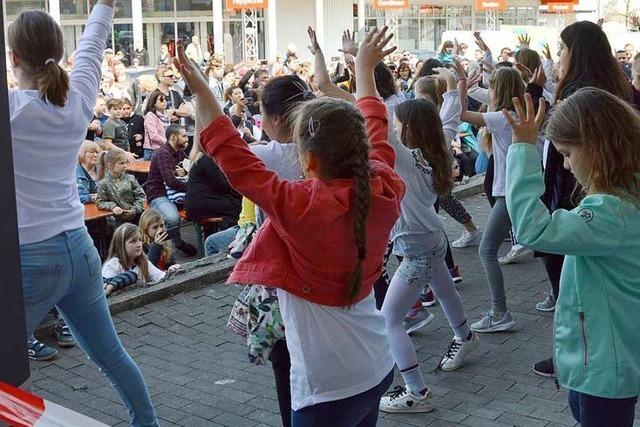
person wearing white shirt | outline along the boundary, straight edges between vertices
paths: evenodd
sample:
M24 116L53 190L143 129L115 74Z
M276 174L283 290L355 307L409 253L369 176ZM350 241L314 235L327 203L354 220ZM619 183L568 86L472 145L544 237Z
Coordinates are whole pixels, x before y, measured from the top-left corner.
M186 47L185 52L186 56L190 59L194 60L198 65L201 65L203 61L203 54L201 46L199 40L198 36L194 35L191 39L191 43Z

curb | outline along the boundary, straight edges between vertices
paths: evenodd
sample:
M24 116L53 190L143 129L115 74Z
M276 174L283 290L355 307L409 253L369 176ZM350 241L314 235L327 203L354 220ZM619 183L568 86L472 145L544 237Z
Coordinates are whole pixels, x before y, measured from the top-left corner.
M183 269L179 270L169 279L156 285L146 287L140 286L131 288L108 299L109 308L112 315L137 308L178 294L201 288L223 281L228 275L235 264L235 260L227 258L226 254L219 254L182 264ZM465 184L454 187L453 195L460 199L467 198L483 192L484 174L470 178ZM53 335L55 322L50 322L41 326L36 332L39 337Z

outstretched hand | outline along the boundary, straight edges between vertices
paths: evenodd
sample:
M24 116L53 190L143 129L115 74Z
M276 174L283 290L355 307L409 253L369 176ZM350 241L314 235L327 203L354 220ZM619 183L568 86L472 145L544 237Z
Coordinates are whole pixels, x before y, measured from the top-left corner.
M485 52L490 52L490 49L483 39L480 33L481 32L475 32L473 33L476 43L481 50Z
M318 43L316 34L315 30L311 27L310 26L307 28L307 32L309 36L310 45L309 43L308 48L311 54L315 56L317 53L321 53L321 49Z
M342 49L339 49L339 51L349 55L357 56L358 52L358 45L355 41L355 32L353 33L349 30L344 30L342 37Z
M531 39L531 37L525 32L526 33L519 34L517 37L519 44L521 49L529 48Z
M546 108L545 99L541 97L537 114L536 114L531 94L525 93L525 109L523 110L521 101L518 97L513 98L513 104L516 112L517 122L506 109L502 110L504 116L512 129L512 137L514 143L523 143L536 144L539 131L544 120Z
M552 58L550 48L548 43L545 43L542 49L542 52L546 59L551 60Z
M397 47L396 46L386 49L385 48L393 37L393 33L386 35L388 27L384 26L380 31L374 30L368 33L365 39L359 49L356 58L356 67L373 70L377 64L383 60L388 55L395 51Z

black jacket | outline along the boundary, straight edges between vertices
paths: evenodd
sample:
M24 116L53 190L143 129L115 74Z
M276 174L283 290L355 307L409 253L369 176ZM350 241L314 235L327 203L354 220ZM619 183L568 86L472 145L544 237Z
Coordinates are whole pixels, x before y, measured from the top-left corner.
M204 155L190 168L185 201L185 206L189 219L200 220L211 217L223 217L228 224L236 224L237 222L241 209L242 196L230 186L225 176L212 159Z

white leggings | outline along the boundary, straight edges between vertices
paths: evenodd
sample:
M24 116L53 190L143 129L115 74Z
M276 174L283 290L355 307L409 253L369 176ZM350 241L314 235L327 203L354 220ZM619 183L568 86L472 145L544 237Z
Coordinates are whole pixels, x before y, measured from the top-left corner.
M381 311L385 318L391 351L398 368L403 371L418 364L416 352L412 342L402 323L404 317L418 299L423 287L430 282L431 288L440 302L444 313L456 336L466 338L470 331L460 296L455 287L443 257L444 256L405 257L392 278Z

